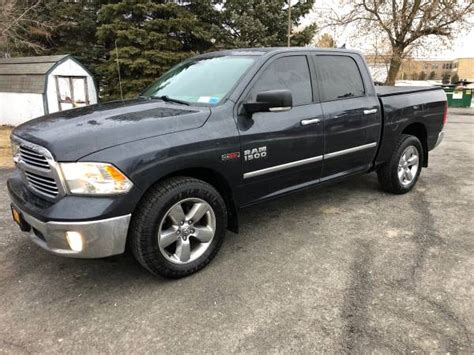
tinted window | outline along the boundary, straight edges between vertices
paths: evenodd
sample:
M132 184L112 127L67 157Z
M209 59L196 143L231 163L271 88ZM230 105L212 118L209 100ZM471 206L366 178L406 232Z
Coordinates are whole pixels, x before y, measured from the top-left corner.
M277 59L264 69L262 73L255 83L249 95L249 101L255 101L257 92L281 89L286 89L292 92L294 106L312 103L312 93L309 69L306 56L291 56Z
M338 99L362 96L364 95L364 88L362 79L356 63L351 57L343 56L317 56L317 64L318 80L320 83L322 101L329 101Z

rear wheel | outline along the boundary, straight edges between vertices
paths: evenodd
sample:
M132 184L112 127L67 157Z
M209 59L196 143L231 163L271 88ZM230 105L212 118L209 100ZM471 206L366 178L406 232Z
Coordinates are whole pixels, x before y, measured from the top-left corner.
M421 172L423 160L423 152L421 143L417 137L409 135L401 135L389 161L382 166L377 172L379 181L383 189L386 191L397 194L402 194L408 192L413 188L417 181Z
M186 276L199 270L208 264L218 252L224 238L227 216L226 207L224 201L218 192L210 185L203 181L197 179L184 177L179 177L166 180L155 187L147 194L134 215L131 226L131 247L134 255L141 265L154 274L170 278L177 278Z

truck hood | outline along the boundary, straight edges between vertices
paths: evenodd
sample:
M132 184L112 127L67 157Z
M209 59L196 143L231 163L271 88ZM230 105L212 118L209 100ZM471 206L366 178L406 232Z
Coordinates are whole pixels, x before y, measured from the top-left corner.
M132 100L93 105L86 107L51 114L27 122L14 129L12 134L15 136L47 148L57 161L75 161L84 156L103 149L133 141L166 134L197 128L203 125L209 116L211 111L208 107L194 106L189 106L156 100L137 99Z

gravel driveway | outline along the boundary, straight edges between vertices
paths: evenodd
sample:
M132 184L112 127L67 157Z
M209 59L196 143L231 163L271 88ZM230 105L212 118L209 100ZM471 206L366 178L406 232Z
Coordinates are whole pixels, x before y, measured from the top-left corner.
M430 169L425 169L415 190L403 196L395 196L381 192L374 174L359 177L325 189L308 191L243 211L240 235L229 233L220 254L207 268L195 275L176 281L154 278L141 269L129 255L96 260L76 260L52 256L32 244L11 221L5 182L11 170L0 169L0 352L11 353L48 352L62 353L119 352L190 353L265 352L473 352L474 326L474 110L451 111L444 143L430 155Z

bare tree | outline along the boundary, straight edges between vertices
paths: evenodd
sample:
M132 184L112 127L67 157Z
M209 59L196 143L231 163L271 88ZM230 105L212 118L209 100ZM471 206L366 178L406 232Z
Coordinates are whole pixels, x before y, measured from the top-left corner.
M37 17L37 8L41 5L43 0L21 1L23 0L0 0L0 52L1 56L8 57L13 53L20 52L25 49L31 50L36 53L42 52L43 48L39 41L34 41L33 36L47 38L50 36L53 25L46 21L40 21Z
M469 18L474 12L474 0L355 0L351 1L342 0L343 4L342 8L349 8L347 12L339 16L336 22L340 25L347 25L351 23L358 25L358 34L367 33L376 29L382 31L389 43L391 48L389 68L386 84L393 85L399 71L402 61L414 46L422 44L426 39L434 37L438 38L451 39L456 31L464 26L468 25Z

